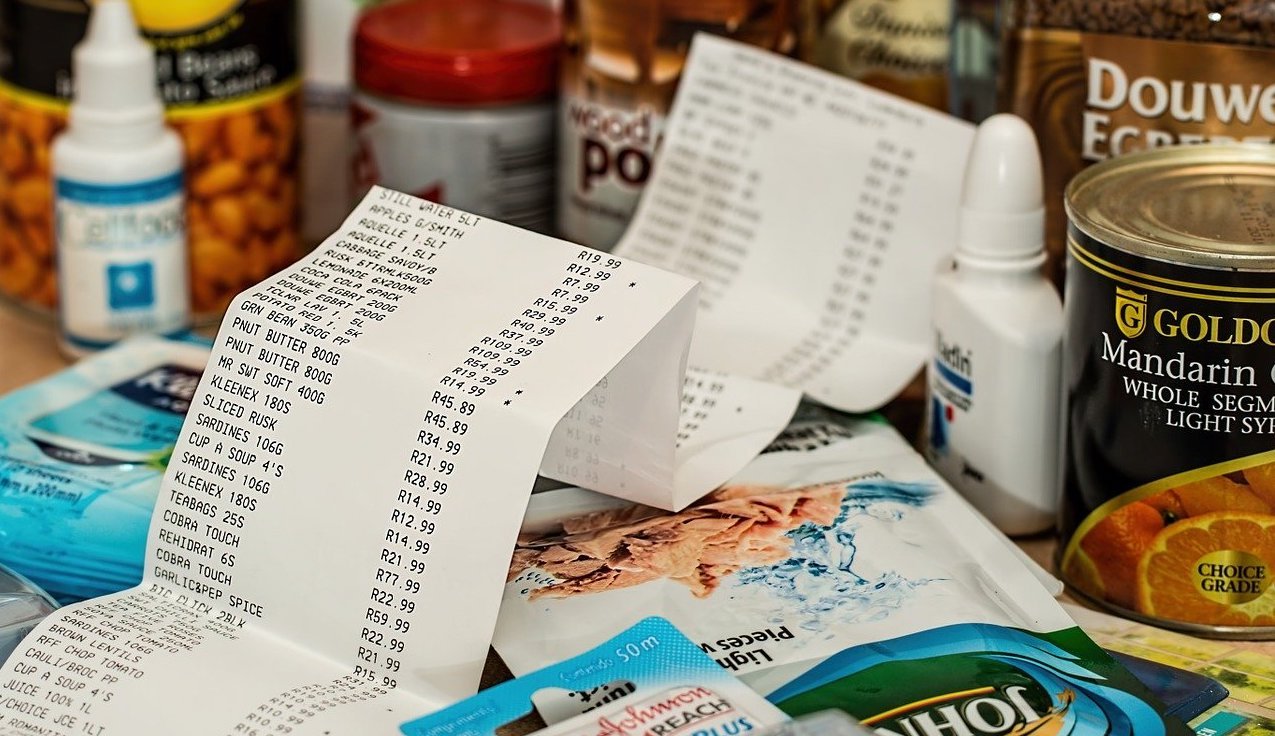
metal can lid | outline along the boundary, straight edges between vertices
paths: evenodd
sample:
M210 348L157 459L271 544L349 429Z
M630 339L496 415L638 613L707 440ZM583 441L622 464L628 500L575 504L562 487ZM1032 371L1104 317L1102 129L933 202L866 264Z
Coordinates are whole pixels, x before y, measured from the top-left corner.
M1220 269L1275 270L1275 148L1269 145L1211 144L1159 148L1106 160L1083 171L1069 183L1064 197L1068 220L1084 234L1124 251L1154 259Z

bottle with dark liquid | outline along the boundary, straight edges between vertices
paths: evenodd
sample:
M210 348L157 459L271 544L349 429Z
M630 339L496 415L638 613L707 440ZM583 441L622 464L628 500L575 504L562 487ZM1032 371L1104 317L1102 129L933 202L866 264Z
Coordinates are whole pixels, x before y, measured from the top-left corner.
M651 171L652 161L695 32L711 33L783 53L791 53L795 47L795 0L567 0L564 5L564 45L560 109L558 231L563 238L601 249L610 249L624 232Z

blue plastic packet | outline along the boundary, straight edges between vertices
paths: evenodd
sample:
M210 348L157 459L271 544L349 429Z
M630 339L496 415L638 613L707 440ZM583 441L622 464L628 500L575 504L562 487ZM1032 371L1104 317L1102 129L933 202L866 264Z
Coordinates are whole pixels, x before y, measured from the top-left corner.
M148 526L161 479L210 351L204 341L142 337L124 342L52 376L0 398L0 560L63 601L96 596L128 588L140 581Z
M781 712L718 665L664 618L649 617L585 653L498 685L440 711L402 725L399 729L408 736L496 736L498 729L532 714L533 707L549 726L535 733L545 736L738 736L789 720Z

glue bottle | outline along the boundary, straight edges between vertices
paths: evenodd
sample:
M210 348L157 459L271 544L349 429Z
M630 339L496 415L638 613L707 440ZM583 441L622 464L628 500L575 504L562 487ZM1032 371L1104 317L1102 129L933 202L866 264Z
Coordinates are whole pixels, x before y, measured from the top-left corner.
M139 34L127 0L100 0L93 4L85 38L73 51L74 94L67 129L52 146L62 349L75 358L138 332L167 333L182 330L189 324L189 280L186 251L182 149L179 137L164 125L164 111L156 87L155 54Z
M1011 536L1042 532L1055 522L1057 486L1062 308L1058 293L1041 271L1045 258L1041 165L1036 140L1027 122L1005 113L987 119L978 129L965 173L955 255L950 265L937 275L933 298L933 354L928 366L924 448L931 465L997 527Z

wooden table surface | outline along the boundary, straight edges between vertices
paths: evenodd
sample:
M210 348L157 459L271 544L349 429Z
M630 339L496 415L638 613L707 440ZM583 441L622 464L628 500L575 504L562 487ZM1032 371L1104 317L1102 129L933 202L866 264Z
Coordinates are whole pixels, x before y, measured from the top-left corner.
M56 348L56 331L52 323L40 320L0 303L0 395L69 365Z
M56 346L56 328L51 322L39 319L0 303L0 395L69 365L68 361L61 356ZM1049 534L1017 541L1019 546L1047 569L1052 570L1055 541ZM1275 642L1253 642L1243 645L1246 649L1275 657ZM488 683L507 677L497 662L490 662L484 681Z

